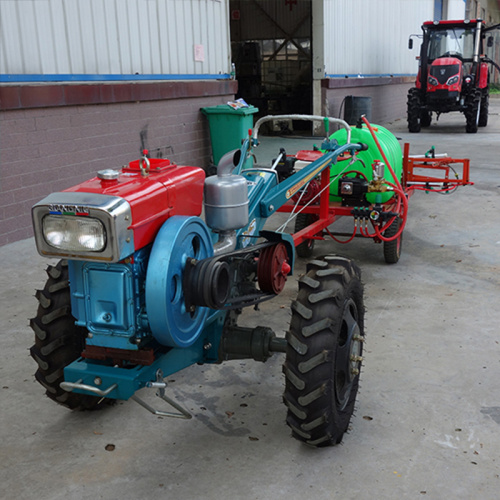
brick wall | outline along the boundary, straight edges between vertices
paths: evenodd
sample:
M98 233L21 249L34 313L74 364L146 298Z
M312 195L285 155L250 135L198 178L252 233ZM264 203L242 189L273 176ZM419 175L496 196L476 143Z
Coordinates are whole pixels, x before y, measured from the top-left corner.
M31 218L30 213L32 205L51 192L60 191L95 175L97 171L106 168L117 168L139 157L142 137L152 157L166 157L180 164L208 167L211 153L207 119L200 113L200 108L224 103L234 98L236 90L234 82L210 82L206 85L179 83L178 87L170 82L159 94L158 84L148 89L146 84L131 86L131 91L124 86L113 85L117 90L110 94L110 86L81 86L82 92L75 92L75 86L52 86L39 87L40 91L26 92L26 87L4 87L0 89L0 246L32 236Z
M406 105L408 89L414 86L414 78L404 77L391 77L393 78L333 79L327 79L322 82L322 92L324 107L324 112L333 117L344 118L344 106L343 101L346 96L371 97L371 122L382 125L385 123L399 119L406 119Z

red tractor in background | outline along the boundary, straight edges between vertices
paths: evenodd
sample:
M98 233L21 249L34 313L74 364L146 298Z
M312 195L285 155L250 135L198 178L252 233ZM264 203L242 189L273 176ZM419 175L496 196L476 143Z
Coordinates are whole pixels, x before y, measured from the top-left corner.
M438 119L440 114L455 111L464 113L466 120L466 133L477 133L478 127L487 126L489 97L489 63L500 70L497 64L483 53L483 41L486 37L486 33L500 27L498 24L487 28L482 19L475 20L462 20L428 21L422 25L423 35L411 35L409 41L409 49L413 47L413 36L418 36L422 38L416 86L408 91L407 112L408 127L410 132L420 132L421 127L428 127L432 120L432 112L436 113ZM489 36L486 45L492 48L494 40L493 36Z

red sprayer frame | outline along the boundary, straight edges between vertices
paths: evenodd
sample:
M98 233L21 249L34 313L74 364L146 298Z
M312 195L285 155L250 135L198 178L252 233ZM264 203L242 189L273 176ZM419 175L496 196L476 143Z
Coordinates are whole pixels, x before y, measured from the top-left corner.
M405 185L405 191L410 192L416 189L428 191L437 185L445 185L447 188L439 190L443 192L449 191L459 186L474 184L469 179L469 159L454 159L446 156L442 157L420 157L416 156L412 157L409 154L409 143L404 144L403 169L403 178ZM440 176L424 175L415 171L419 169L443 174ZM461 177L458 175L457 171L453 166L461 165ZM455 178L450 177L451 170L455 173Z
M327 234L339 243L348 243L356 236L373 238L375 242L390 241L400 237L405 225L408 209L408 200L416 190L446 193L453 191L459 186L474 184L469 179L469 159L455 159L445 156L436 157L428 156L409 156L409 143L404 143L402 182L399 182L378 141L369 122L363 118L375 141L381 155L382 159L393 175L395 183L386 182L397 195L382 205L384 211L399 214L392 217L384 224L371 224L374 232L370 232L367 218L359 219L353 214L353 206L342 206L341 202L332 202L329 198L330 171L326 168L321 174L319 203L298 207L291 201L280 208L279 212L315 214L318 218L315 222L293 234L295 247L307 240L315 239L322 240ZM353 234L336 233L337 236L348 236L347 240L338 240L327 228L344 215L354 217L355 221ZM392 223L396 217L401 217L401 222L399 232L389 238L384 237L384 232Z

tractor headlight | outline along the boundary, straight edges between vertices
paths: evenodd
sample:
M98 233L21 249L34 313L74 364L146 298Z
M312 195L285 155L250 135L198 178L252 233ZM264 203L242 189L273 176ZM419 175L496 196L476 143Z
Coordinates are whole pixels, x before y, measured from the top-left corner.
M431 76L428 77L428 82L430 85L437 86L438 84L438 80L435 78Z
M47 243L54 248L69 252L102 252L106 245L106 232L101 221L95 218L58 215L49 215L44 216L42 223L42 229L43 235Z
M464 79L464 85L468 87L468 86L472 85L473 80L471 76L469 75L467 75Z
M454 76L450 78L449 78L446 84L450 86L456 84L458 82L459 78L458 76Z
M42 256L61 257L76 260L85 260L111 262L117 262L131 255L134 251L134 233L132 228L133 224L130 203L121 197L93 193L69 192L53 193L33 207L32 214L35 238L38 251Z

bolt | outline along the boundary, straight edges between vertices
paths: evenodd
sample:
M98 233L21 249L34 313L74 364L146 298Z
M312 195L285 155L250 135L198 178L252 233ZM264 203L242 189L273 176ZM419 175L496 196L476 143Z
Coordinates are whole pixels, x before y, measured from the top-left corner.
M270 205L269 207L269 211L274 211L274 205Z
M96 386L100 386L102 383L102 379L99 377L95 377L94 382L94 383Z
M112 318L111 314L109 313L104 313L102 319L106 322L110 322Z
M363 336L358 335L354 335L353 340L355 341L364 342L365 340Z
M209 341L208 343L204 345L204 349L206 350L210 350L212 347L212 345Z
M362 356L352 355L351 354L350 360L356 362L364 361L363 360L364 358Z
M359 369L355 368L353 369L351 369L351 374L354 376L358 375L360 373Z

